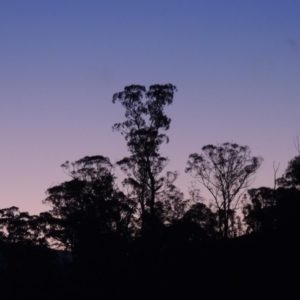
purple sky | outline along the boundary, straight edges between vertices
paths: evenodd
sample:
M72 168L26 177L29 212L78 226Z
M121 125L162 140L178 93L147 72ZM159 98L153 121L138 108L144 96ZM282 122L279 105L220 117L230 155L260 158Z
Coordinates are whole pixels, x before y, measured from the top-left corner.
M285 170L288 161L297 154L293 142L293 137L300 133L300 1L254 1L240 1L112 0L69 0L0 0L0 146L0 207L17 206L33 214L50 208L42 204L46 189L68 179L59 166L67 160L73 161L88 155L105 155L115 162L127 154L125 141L119 133L113 133L111 128L113 124L124 120L122 105L112 104L112 95L130 84L146 85L172 83L178 88L173 105L167 109L167 115L173 118L169 132L170 143L161 150L171 161L166 170L177 170L181 174L176 184L185 192L193 179L184 172L189 154L200 151L203 145L230 142L251 146L253 155L263 156L264 162L253 187L273 185L273 161L281 163L279 175Z

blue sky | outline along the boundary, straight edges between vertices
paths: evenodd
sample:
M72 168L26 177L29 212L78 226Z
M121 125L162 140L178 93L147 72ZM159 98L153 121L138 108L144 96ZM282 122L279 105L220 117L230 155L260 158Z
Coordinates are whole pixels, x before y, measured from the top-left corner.
M124 112L120 105L112 104L112 95L131 83L145 85L171 83L178 87L173 104L167 108L167 114L173 120L169 131L170 143L162 148L162 153L172 160L166 169L179 171L178 185L185 192L193 179L184 172L189 154L200 151L203 145L230 142L250 146L253 154L264 157L263 169L258 173L254 186L273 186L273 161L280 163L279 175L283 172L289 160L297 154L292 140L300 131L299 126L300 96L300 1L237 1L117 0L113 1L19 0L0 0L0 142L0 206L4 208L14 205L33 213L48 209L42 202L47 188L68 179L59 166L67 160L76 160L84 156L99 154L108 156L113 163L127 154L125 142L120 134L111 132L112 124L124 120Z

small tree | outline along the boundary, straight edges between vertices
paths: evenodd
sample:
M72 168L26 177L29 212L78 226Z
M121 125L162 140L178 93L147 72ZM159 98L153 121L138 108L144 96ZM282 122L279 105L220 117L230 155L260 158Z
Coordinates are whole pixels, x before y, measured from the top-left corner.
M190 155L187 163L188 165L185 171L189 173L207 188L213 197L215 205L218 211L219 217L219 230L223 237L228 238L233 230L234 224L234 216L241 198L244 193L254 181L254 175L259 168L262 162L262 157L252 157L248 146L240 146L236 144L229 143L225 143L217 146L211 145L207 145L202 148L203 153L199 154L195 153Z

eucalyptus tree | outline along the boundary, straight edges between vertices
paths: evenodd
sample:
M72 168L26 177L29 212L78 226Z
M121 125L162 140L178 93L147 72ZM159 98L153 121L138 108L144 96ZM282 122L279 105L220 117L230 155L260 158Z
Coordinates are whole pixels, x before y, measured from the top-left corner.
M248 200L245 204L243 208L244 220L247 226L247 233L256 232L270 232L276 229L278 193L276 189L265 187L261 187L256 189L250 189L248 192Z
M277 179L277 182L279 186L287 188L295 188L300 190L300 153L299 155L295 157L291 160L288 162L288 166L284 174L283 174L281 178Z
M254 180L254 176L263 162L261 157L251 156L251 152L249 146L242 146L232 143L225 143L216 146L212 145L203 146L201 154L194 153L189 156L188 165L185 171L189 173L206 187L212 196L219 215L219 230L223 237L228 238L232 232L234 227L234 216L244 192L250 187Z
M0 209L0 240L10 243L21 243L31 245L47 245L47 241L45 237L45 232L43 229L43 225L41 221L41 217L36 215L31 215L27 212L22 212L16 207L14 206L9 208Z
M127 176L123 183L131 188L132 195L136 200L141 214L142 224L142 229L146 222L148 215L152 221L155 215L155 206L158 194L170 188L177 177L176 172L171 176L160 176L163 170L169 161L167 157L163 157L160 153L160 148L163 143L168 143L169 139L164 132L168 130L170 126L171 120L165 113L165 107L172 104L176 87L171 84L160 85L156 84L150 86L148 90L143 86L139 85L134 85L126 86L122 92L114 94L113 99L114 104L117 100L125 109L125 116L126 120L113 126L113 131L120 131L125 138L129 151L131 155L117 162L121 169Z
M88 156L74 162L67 162L62 165L63 170L71 177L71 180L52 187L47 190L47 197L43 202L49 204L52 208L49 212L51 216L47 216L46 221L51 225L48 233L48 237L65 248L70 249L74 254L90 248L96 249L100 246L105 247L102 242L104 237L113 235L119 237L126 235L130 224L130 219L133 213L128 200L116 187L114 183L115 178L112 172L113 166L108 158L100 156Z
M274 178L275 183L274 188L261 187L256 189L252 189L248 191L249 195L249 200L243 210L246 224L248 225L248 231L273 232L275 231L287 234L297 235L300 227L299 215L300 209L300 155L298 155L289 161L286 170L280 178L276 179L276 173L278 169L274 169ZM295 145L298 152L300 154L298 137Z

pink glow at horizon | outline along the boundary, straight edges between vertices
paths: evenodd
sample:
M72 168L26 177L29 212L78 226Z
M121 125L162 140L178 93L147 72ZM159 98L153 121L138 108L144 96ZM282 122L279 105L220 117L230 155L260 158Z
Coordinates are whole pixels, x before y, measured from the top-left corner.
M21 210L36 213L50 208L42 204L47 189L68 179L59 166L67 160L73 161L88 155L105 155L115 162L127 154L125 141L120 134L112 132L112 124L124 120L124 111L120 105L112 103L112 95L131 83L145 85L171 83L178 87L174 102L166 111L173 121L167 134L171 142L162 148L162 154L169 157L171 161L166 170L177 170L180 174L176 184L185 192L193 179L184 172L189 154L200 151L204 145L231 142L249 146L253 154L262 156L264 161L253 187L273 186L273 162L280 163L279 176L283 173L289 160L298 154L292 140L300 133L299 122L300 102L300 3L295 1L178 1L174 0L146 1L60 1L13 0L0 2L0 36L2 42L0 48L0 142L0 208L18 206ZM203 196L208 197L205 189L200 186ZM116 176L121 172L116 169Z

